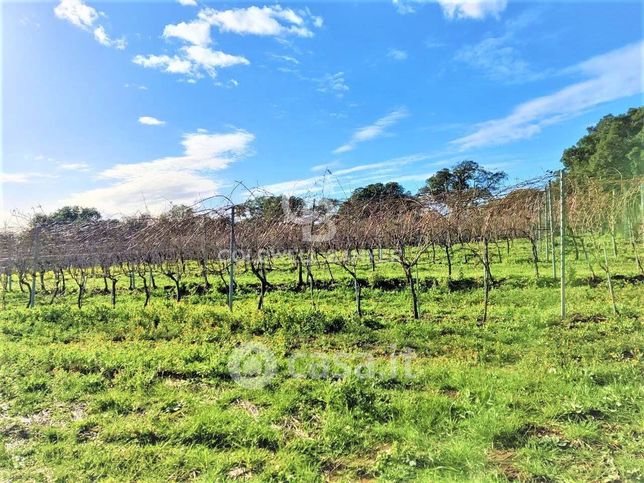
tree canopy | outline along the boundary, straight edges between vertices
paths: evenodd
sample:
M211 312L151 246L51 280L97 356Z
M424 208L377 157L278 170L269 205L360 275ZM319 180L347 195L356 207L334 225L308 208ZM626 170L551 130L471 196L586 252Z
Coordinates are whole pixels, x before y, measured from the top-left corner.
M411 193L405 189L402 185L397 182L389 182L387 183L375 183L355 189L347 200L343 204L339 210L343 213L350 211L358 211L364 215L368 215L375 211L381 209L384 204L411 198Z
M253 219L262 219L268 221L273 221L278 219L285 215L284 211L283 200L281 196L266 195L252 198L238 206L238 214ZM288 199L288 206L291 212L296 214L301 211L305 204L303 199L291 195Z
M99 211L94 208L89 208L77 206L65 206L49 214L36 214L32 219L32 224L35 226L50 223L69 223L78 222L97 221L101 219L101 215Z
M425 184L419 191L419 195L429 195L436 198L445 198L451 194L462 194L467 193L477 199L488 197L498 189L502 181L507 177L506 173L499 171L496 172L487 170L482 167L477 163L471 160L466 160L455 165L452 169L444 168L436 172L434 175L427 179Z
M618 116L608 115L602 118L595 126L587 128L588 133L584 136L573 146L565 150L562 157L562 163L571 176L590 176L607 178L632 177L644 175L644 107L629 109L627 113Z

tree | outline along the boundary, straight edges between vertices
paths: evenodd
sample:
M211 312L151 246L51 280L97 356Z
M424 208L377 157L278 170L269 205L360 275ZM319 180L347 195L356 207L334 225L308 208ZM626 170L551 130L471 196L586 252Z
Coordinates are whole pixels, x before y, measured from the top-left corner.
M381 210L389 204L400 200L411 199L411 194L403 186L396 182L389 182L387 183L374 183L354 190L352 194L340 208L339 213L343 215L349 212L353 213L353 216L369 216L373 213Z
M282 196L266 195L252 198L237 206L237 212L240 216L252 219L262 219L269 222L282 218L285 214L283 204L283 200ZM288 206L292 213L297 214L301 211L305 204L302 198L292 196L288 198Z
M475 200L486 198L490 197L499 187L501 182L505 180L507 176L505 172L499 171L495 172L484 169L477 163L471 160L466 160L455 165L452 169L444 168L435 173L433 176L426 180L426 184L419 190L418 195L428 195L437 199L445 200L450 194L467 195Z
M94 208L88 208L77 206L65 206L48 215L44 214L36 214L32 219L32 225L34 226L52 223L92 222L100 220L101 216L100 212Z
M608 115L604 117L594 126L587 128L587 134L580 139L575 145L565 150L562 156L562 162L571 177L585 177L589 176L605 178L635 177L644 175L644 107L629 109L627 113L618 116Z

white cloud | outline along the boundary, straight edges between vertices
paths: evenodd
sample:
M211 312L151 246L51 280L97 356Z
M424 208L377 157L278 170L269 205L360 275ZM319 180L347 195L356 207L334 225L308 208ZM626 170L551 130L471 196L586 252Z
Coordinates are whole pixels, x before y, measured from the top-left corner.
M398 175L403 168L436 156L424 153L412 154L380 162L357 165L352 167L337 170L318 176L281 182L263 186L262 189L269 193L276 194L303 195L309 193L317 193L324 192L324 196L348 196L352 189L368 183L393 180L408 181L424 180L433 173L408 174L402 176ZM322 164L317 171L328 169Z
M82 171L84 172L89 170L89 165L86 163L81 163L64 163L58 164L58 168L62 170L71 171Z
M313 37L313 32L308 24L316 28L322 27L322 18L313 16L306 10L296 11L276 5L260 7L255 6L226 10L218 10L211 8L206 8L199 13L199 18L218 28L222 32L229 32L243 35L247 34L265 36L273 36L294 35L302 37Z
M341 96L350 89L349 88L345 80L343 72L338 72L334 74L328 74L322 77L314 80L319 84L318 91L323 92L330 92L334 93L339 96Z
M270 54L270 56L276 59L281 60L285 62L292 63L299 66L300 62L296 57L286 55Z
M88 30L92 28L95 21L98 19L99 15L96 9L85 4L80 0L61 0L59 4L55 7L54 12L57 17L68 21L78 27Z
M577 116L601 104L644 92L641 75L643 64L644 42L638 42L590 59L567 69L566 73L580 75L588 79L570 85L556 92L519 104L508 116L477 124L474 132L466 136L451 141L463 150L503 144L531 137L539 133L543 128Z
M507 4L507 0L437 0L445 16L451 19L472 19L481 20L489 16L498 18L502 12L506 9Z
M362 127L356 130L349 141L345 144L337 148L332 152L335 154L341 154L352 150L356 148L358 144L383 136L387 133L387 129L402 119L408 116L408 111L403 106L390 112L370 125Z
M394 60L400 61L405 60L409 57L406 51L392 48L388 50L387 56L390 58Z
M415 5L430 3L438 3L440 6L445 17L449 19L470 19L481 20L491 16L499 19L501 13L507 8L507 0L391 0L399 14L409 14L415 12Z
M247 65L251 63L244 57L231 55L220 51L216 51L200 46L194 45L183 49L189 59L196 65L201 67L213 77L215 76L215 69L228 67L236 65Z
M100 178L112 183L108 186L73 194L61 203L93 206L107 214L131 214L139 212L146 208L153 213L160 213L169 207L171 203L191 203L206 196L214 194L223 183L208 176L211 171L226 169L232 162L250 154L250 146L254 138L253 134L240 130L224 134L189 133L185 135L182 142L183 154L179 156L172 156L145 162L129 164L118 164L100 173Z
M167 55L150 55L146 56L138 55L133 58L133 62L146 68L154 68L162 70L169 73L178 74L190 74L192 70L193 66L191 62L176 56L171 57Z
M525 44L530 37L523 31L526 27L538 20L539 14L537 10L527 10L518 16L504 22L502 35L488 37L475 44L462 47L456 54L455 59L465 63L471 67L480 71L488 78L496 82L513 83L532 81L545 77L549 72L542 69L538 71L534 70L531 66L522 56L516 46L518 44Z
M138 118L138 122L143 125L156 126L165 125L165 121L160 120L156 118L149 116L142 116Z
M211 43L210 34L210 26L208 23L201 21L194 21L188 23L184 22L174 25L166 25L164 29L163 36L165 38L179 38L195 45L205 46Z
M474 68L483 72L485 76L494 81L508 83L529 81L543 77L544 73L533 72L528 62L524 60L515 48L507 43L506 39L502 37L489 37L476 44L467 46L459 50L456 55L456 60L464 62Z
M212 77L216 77L218 68L223 68L238 65L247 65L251 63L245 57L232 55L219 51L214 51L206 47L195 45L180 48L180 55L175 55L171 57L167 55L152 55L146 56L138 55L133 58L133 62L144 67L158 69L168 73L187 75L193 79L202 77L202 70Z
M197 6L197 4L196 0L178 0L178 3L184 6Z
M103 26L97 23L100 16L105 16L94 8L86 4L81 0L61 0L59 4L54 9L55 15L59 18L65 20L86 31L92 32L95 39L101 44L105 46L112 47L122 50L126 47L126 42L124 38L114 39L110 38Z
M126 88L133 88L141 90L148 90L147 86L139 84L131 84L128 83L124 84L125 89Z
M206 73L212 78L216 77L218 69L238 65L247 65L251 62L243 56L233 55L208 48L211 43L210 31L213 26L220 31L244 35L272 36L282 38L287 35L306 37L313 36L313 29L322 27L323 18L315 16L306 8L297 11L277 5L272 6L240 8L225 10L217 10L213 8L202 9L193 21L166 25L162 36L167 39L177 38L191 45L181 47L172 55L136 55L132 62L147 68L154 68L169 73L185 75L187 82L194 83ZM281 56L282 60L298 62L294 57ZM229 86L235 86L233 81Z
M0 175L0 184L23 184L35 182L40 181L44 179L49 179L56 178L56 176L49 174L34 172L24 172L8 173L2 172Z
M126 46L125 38L111 39L107 34L103 26L98 26L94 31L94 36L97 41L101 44L108 47L114 47L120 50L124 50Z

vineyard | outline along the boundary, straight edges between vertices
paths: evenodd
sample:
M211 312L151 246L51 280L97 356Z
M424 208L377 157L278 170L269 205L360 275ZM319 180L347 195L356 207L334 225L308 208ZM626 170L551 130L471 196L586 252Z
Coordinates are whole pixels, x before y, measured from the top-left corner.
M214 198L160 215L68 223L30 220L20 229L1 232L0 398L0 478L14 480L155 480L394 481L533 480L631 481L642 477L640 435L643 260L641 256L644 204L641 179L571 179L548 175L499 190L471 190L432 195L339 202L273 197L269 210L251 202L270 198L250 189L243 204Z

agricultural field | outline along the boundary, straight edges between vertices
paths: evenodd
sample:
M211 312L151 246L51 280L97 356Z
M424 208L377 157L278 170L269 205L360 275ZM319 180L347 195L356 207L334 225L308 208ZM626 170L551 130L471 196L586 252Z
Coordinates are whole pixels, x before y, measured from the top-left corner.
M617 256L608 255L618 314L614 314L606 278L593 254L590 259L598 278L592 278L586 261L570 247L567 259L567 318L560 320L559 285L542 253L537 280L527 240L490 246L491 284L487 321L482 324L484 271L479 259L467 257L468 247L453 246L453 274L448 281L444 252L427 250L421 257L414 275L419 297L420 318L413 318L411 300L402 266L389 260L388 250L373 268L363 251L356 270L362 282L362 318L356 315L353 280L338 265L311 264L315 283L298 287L296 269L290 259L277 257L267 269L270 285L262 310L257 310L258 279L239 262L233 312L228 311L224 281L211 275L212 288L205 289L197 264L186 269L184 298L176 303L175 284L159 271L148 307L139 277L132 289L126 276L118 278L115 307L101 277L89 278L82 308L77 307L77 287L68 281L66 291L53 299L53 274L44 274L45 291L38 287L34 309L24 309L28 298L15 281L11 291L5 290L0 322L0 481L515 481L636 481L644 478L641 437L643 280L628 240L618 240Z

